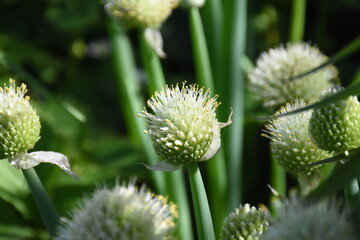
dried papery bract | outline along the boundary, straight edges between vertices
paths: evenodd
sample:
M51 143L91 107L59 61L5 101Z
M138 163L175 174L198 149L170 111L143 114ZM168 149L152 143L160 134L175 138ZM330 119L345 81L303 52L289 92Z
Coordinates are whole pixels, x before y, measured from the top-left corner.
M316 186L321 176L319 169L320 165L311 167L307 167L308 165L327 158L331 157L331 154L317 147L310 139L308 128L311 115L311 111L307 111L301 113L283 117L276 118L268 123L265 127L264 136L270 139L271 151L274 158L286 171L296 175L299 179L304 191L307 192ZM289 112L307 106L303 100L297 100L292 103L288 103L274 114L277 115Z
M308 75L299 79L291 79L291 78L315 68L326 62L329 59L316 48L306 43L297 43L295 44L287 44L286 47L282 46L273 49L261 54L256 63L256 66L248 76L249 80L249 87L253 92L255 98L261 101L264 107L274 111L283 104L298 99L302 99L307 102L318 99L322 91L334 85L338 80L338 74L337 70L333 65L329 65L314 73Z
M356 96L351 96L347 98L339 100L321 107L314 109L310 121L309 130L312 141L319 147L330 152L341 153L356 148L360 146L360 104ZM341 88L334 88L324 91L323 96L324 97L332 95L342 90Z
M338 240L340 239L353 240L357 239L345 212L340 210L334 203L323 202L313 203L304 203L297 199L291 199L285 206L281 212L279 218L270 226L268 231L263 235L263 240L305 240L303 239L312 240L322 239L331 240Z
M155 170L171 171L179 169L183 164L208 160L217 153L221 145L220 133L220 129L232 123L230 117L227 123L222 123L217 121L215 110L220 105L216 101L216 96L212 98L209 90L206 91L196 85L185 86L184 84L180 89L179 85L168 87L154 94L148 102L149 107L153 113L148 112L146 109L137 115L145 118L148 123L148 129L144 132L149 134L152 140L155 151L164 161L149 168Z
M14 80L10 79L8 87L5 83L4 88L0 88L0 159L6 159L15 167L25 169L31 168L43 162L52 163L57 165L70 175L76 177L71 171L70 168L67 157L60 153L40 151L29 153L26 152L33 148L35 144L40 138L40 121L36 112L29 103L30 98L26 96L27 90L25 83L20 85L22 86L17 87Z
M245 205L241 205L228 215L224 221L220 236L220 240L258 240L262 239L262 235L268 230L270 216L267 210L257 209L253 207L248 204L243 204Z
M112 189L102 188L95 191L91 197L85 199L82 203L79 208L73 211L69 220L65 219L58 229L58 233L54 240L73 240L96 239L117 240L122 239L141 240L145 239L150 240L164 240L171 239L178 213L175 205L162 196L153 194L143 186L138 189L133 182L131 182L127 185L117 185Z

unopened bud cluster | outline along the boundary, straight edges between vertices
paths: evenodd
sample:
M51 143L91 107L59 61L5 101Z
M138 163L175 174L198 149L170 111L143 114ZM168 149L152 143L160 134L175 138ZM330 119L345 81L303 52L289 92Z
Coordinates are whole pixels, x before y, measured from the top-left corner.
M30 149L34 147L35 143L39 140L40 128L40 123L39 118L35 111L29 103L29 97L25 95L27 91L25 83L18 87L17 87L14 80L10 79L8 86L4 84L4 88L0 88L0 159L13 158L21 153L25 153Z
M223 224L220 237L221 240L261 240L263 234L267 231L269 224L269 213L263 210L258 210L254 207L252 207L248 204L244 204L246 205L241 205L228 215Z

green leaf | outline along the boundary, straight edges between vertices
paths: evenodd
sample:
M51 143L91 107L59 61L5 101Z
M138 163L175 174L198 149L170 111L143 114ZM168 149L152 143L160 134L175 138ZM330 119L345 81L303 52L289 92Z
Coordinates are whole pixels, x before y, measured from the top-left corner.
M345 164L337 166L337 167L334 171L324 182L319 185L319 187L309 194L308 199L313 200L320 199L329 195L335 192L351 182L355 178L357 178L360 174L360 160L359 162L360 154L360 148L357 149L350 152L346 159L349 160Z
M293 111L287 112L287 113L270 116L262 117L256 117L255 119L262 121L265 121L287 116L310 110L317 107L321 107L323 106L345 98L353 95L357 95L360 94L360 83L357 83L333 95L323 98L322 100L312 104L310 104L302 108L297 109Z
M0 160L0 197L14 206L16 210L20 212L25 219L29 219L31 216L31 212L28 204L24 201L25 197L31 193L27 187L25 180L20 171L17 170L12 166L5 160Z

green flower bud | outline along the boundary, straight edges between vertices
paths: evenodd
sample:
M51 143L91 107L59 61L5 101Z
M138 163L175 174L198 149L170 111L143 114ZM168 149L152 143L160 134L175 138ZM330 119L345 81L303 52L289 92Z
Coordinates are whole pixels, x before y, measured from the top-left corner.
M168 17L171 13L173 8L177 7L179 0L106 0L105 8L110 16L114 18L116 22L125 27L130 28L136 27L137 28L158 28Z
M175 227L175 221L178 215L176 207L173 203L169 203L166 198L160 195L155 195L143 186L138 190L133 183L129 183L129 186L117 186L113 189L99 189L94 192L91 197L83 201L80 207L73 211L71 220L64 220L62 225L58 229L58 233L54 240L75 240L96 239L117 240L122 239L141 240L145 239L150 240L165 240L171 238L171 234Z
M153 110L154 114L149 113L145 108L139 115L145 118L148 123L148 130L144 132L150 135L156 152L164 161L150 168L156 170L172 171L178 169L184 164L188 163L208 160L217 153L221 145L220 136L220 129L231 123L230 116L227 123L218 123L215 111L219 104L216 101L216 97L210 98L210 91L204 91L203 87L200 90L196 84L188 87L184 85L181 90L177 84L175 87L167 87L159 92L155 93L148 102L148 106Z
M268 227L269 215L267 211L262 210L258 210L254 207L250 207L249 203L244 205L241 205L232 212L228 216L224 221L220 237L221 240L258 240L262 239L263 233L267 231Z
M338 73L335 67L331 65L327 66L316 72L296 80L290 80L295 76L310 70L324 63L328 58L324 55L316 48L304 43L298 43L296 44L289 44L285 47L281 46L262 54L256 62L256 67L249 75L249 88L255 93L255 97L262 102L264 107L271 109L275 109L286 103L296 99L303 99L307 102L318 99L321 92L326 89L334 85L334 80L338 79Z
M333 240L338 240L340 239L353 240L357 239L350 223L347 219L345 212L340 212L334 204L321 202L312 204L300 202L299 200L291 200L282 211L278 220L274 224L270 226L268 230L263 237L264 240L316 240L320 239Z
M263 136L267 137L271 140L270 144L273 157L286 171L296 175L302 188L303 193L306 194L317 186L321 178L321 173L319 169L320 165L308 167L308 165L332 156L331 154L317 147L310 139L308 128L311 115L311 111L301 112L301 113L283 117L280 117L270 121L266 126L265 134ZM307 106L303 100L297 100L293 103L288 103L275 113L275 115L283 114Z
M314 109L310 120L309 130L312 141L320 148L332 152L339 153L356 148L360 146L360 130L359 126L360 122L360 104L356 96L350 96L350 97L325 105L325 106ZM334 94L340 90L340 88L333 88L324 92L324 97L330 95Z
M264 136L270 138L271 151L274 158L285 170L291 173L296 174L302 173L307 175L313 172L320 165L307 168L305 167L308 165L332 156L328 152L318 148L310 139L308 128L311 115L311 111L306 111L298 114L276 118L268 123L265 127L266 128ZM288 103L275 113L275 115L283 114L307 106L303 100L297 100L293 103Z
M39 117L29 103L29 97L25 95L27 91L25 83L18 87L16 86L14 80L10 79L8 87L4 83L4 88L0 88L0 159L12 158L22 153L26 153L30 149L34 147L35 143L39 140L40 126Z

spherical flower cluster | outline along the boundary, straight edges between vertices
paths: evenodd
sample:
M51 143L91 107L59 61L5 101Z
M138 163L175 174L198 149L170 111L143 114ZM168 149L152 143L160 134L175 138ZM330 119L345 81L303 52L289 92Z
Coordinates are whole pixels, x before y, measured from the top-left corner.
M265 134L263 136L268 137L271 141L271 151L274 158L286 171L295 174L301 174L310 175L320 165L306 168L306 166L315 162L331 157L331 156L328 152L318 148L311 140L309 136L308 125L309 127L309 121L311 117L311 111L307 111L297 114L276 118L270 121L266 126ZM305 102L301 100L297 100L293 103L288 103L274 114L277 115L289 112L306 106Z
M314 109L310 121L309 130L312 141L320 148L332 152L339 153L356 148L360 146L360 104L356 96L351 96L349 97ZM341 88L335 88L327 90L323 93L324 97L334 94L341 90Z
M25 95L27 91L25 83L18 87L16 86L14 80L10 79L8 87L4 83L4 88L0 88L0 159L12 158L22 153L26 153L30 149L34 147L35 143L39 140L40 128L40 123L39 118L35 111L29 103L29 97Z
M219 104L216 101L216 97L210 98L210 90L206 91L202 88L199 89L197 85L187 86L183 85L181 89L177 86L167 87L159 92L155 93L148 102L148 106L152 109L153 114L149 113L145 108L139 115L145 118L148 123L148 130L144 132L150 135L156 152L164 161L153 167L152 169L157 170L171 171L180 168L183 164L200 161L204 161L209 159L216 154L219 149L221 144L220 137L220 129L231 123L231 119L226 123L218 123L215 111Z
M171 13L174 8L179 4L179 0L106 0L105 8L111 17L112 16L116 21L116 22L125 27L130 28L136 27L137 28L158 28L168 17Z
M152 240L161 240L170 239L171 234L175 227L175 220L177 216L176 206L168 201L162 196L155 195L149 191L143 186L139 189L135 187L134 183L131 183L127 186L117 186L110 190L105 188L96 190L90 198L85 200L81 206L76 210L72 212L72 220L64 220L63 224L59 227L57 236L54 238L57 240L73 240L96 239L117 240L122 239L141 240L145 239Z
M268 231L264 234L263 239L266 240L320 240L324 239L329 240L338 240L340 239L353 240L357 239L352 228L350 223L348 221L344 212L340 212L334 204L325 203L321 202L312 204L306 204L302 203L298 200L291 200L282 211L278 220L274 224L269 227Z
M298 43L296 44L289 44L285 47L281 46L262 54L257 61L255 69L249 74L249 88L255 93L255 97L263 103L264 107L271 109L275 109L284 104L298 98L304 99L307 102L314 100L318 100L320 93L324 90L334 85L335 80L338 78L338 73L335 67L331 65L325 67L320 70L299 79L292 80L291 78L317 67L329 59L316 48L305 43Z
M220 236L221 240L258 240L262 239L262 235L267 231L268 227L269 215L267 211L262 210L258 210L254 207L252 207L248 204L244 204L246 205L241 205L232 212L228 216L224 221Z
M78 178L71 172L67 157L60 153L48 151L40 151L29 153L26 152L33 147L40 137L40 121L36 112L29 103L29 97L24 95L28 92L25 84L21 84L21 86L17 87L14 80L10 79L8 87L4 83L4 88L0 88L0 159L6 159L16 168L29 169L43 162L55 164L62 168L67 173L75 178Z

